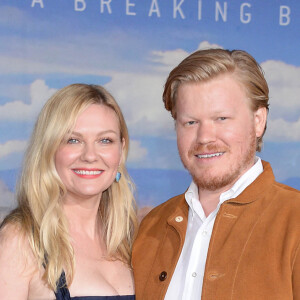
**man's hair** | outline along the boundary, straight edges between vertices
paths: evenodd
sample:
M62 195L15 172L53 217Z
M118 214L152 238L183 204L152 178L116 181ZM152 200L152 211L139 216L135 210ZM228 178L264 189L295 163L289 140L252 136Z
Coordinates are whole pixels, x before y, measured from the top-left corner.
M204 82L225 74L232 74L237 81L244 87L252 110L255 111L261 107L265 107L268 111L269 89L261 67L251 55L244 51L240 50L235 50L231 51L222 49L209 49L207 50L198 50L186 58L176 67L171 71L166 81L163 94L163 99L166 109L171 112L174 119L176 119L176 101L178 88L182 83L193 82ZM256 150L261 152L262 142L262 138L266 129L266 125L262 136L257 139L257 145Z

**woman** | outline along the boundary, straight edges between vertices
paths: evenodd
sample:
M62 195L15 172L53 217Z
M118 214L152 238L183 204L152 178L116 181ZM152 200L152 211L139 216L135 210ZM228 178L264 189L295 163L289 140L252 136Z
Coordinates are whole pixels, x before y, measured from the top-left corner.
M132 193L132 186L125 167L125 160L127 156L129 140L127 128L121 111L114 99L103 87L80 84L73 84L60 90L49 99L40 113L27 151L23 170L17 190L18 207L1 224L0 239L0 299L120 299L125 300L134 299L134 287L132 273L130 266L131 248L137 225L134 199Z

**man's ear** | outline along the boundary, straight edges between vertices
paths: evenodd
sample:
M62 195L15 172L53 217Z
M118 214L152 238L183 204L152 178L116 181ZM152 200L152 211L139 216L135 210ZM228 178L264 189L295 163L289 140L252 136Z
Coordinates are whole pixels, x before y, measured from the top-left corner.
M255 127L256 137L258 138L262 136L263 135L266 124L267 118L267 110L265 107L261 107L257 109L258 110L254 112L254 117Z

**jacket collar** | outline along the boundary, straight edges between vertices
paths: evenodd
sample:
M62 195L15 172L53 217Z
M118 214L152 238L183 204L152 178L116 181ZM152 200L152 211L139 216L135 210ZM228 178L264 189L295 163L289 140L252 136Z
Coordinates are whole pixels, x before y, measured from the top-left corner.
M247 204L255 201L261 198L261 190L266 190L270 189L272 185L275 181L275 178L271 166L268 162L262 160L263 167L263 171L238 197L225 201L228 203ZM168 218L168 223L171 225L177 216L181 216L187 219L188 217L188 213L189 207L185 199L185 194L180 194L182 195L178 195L173 203L172 207L170 207L170 214Z
M262 197L261 193L262 189L266 191L270 189L272 185L275 181L275 178L271 167L269 163L264 161L262 161L263 167L263 173L262 173L237 197L226 201L228 203L245 204L253 202L258 200Z

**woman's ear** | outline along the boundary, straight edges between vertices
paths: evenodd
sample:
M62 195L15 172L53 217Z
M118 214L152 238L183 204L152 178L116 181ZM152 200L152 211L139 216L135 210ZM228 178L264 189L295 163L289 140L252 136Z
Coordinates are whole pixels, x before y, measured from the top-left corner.
M119 163L119 167L121 165L122 161L125 161L125 149L126 143L124 138L122 138L121 144L122 142L121 150L121 154Z
M122 138L122 151L124 151L126 143L125 144L125 140L126 139Z

